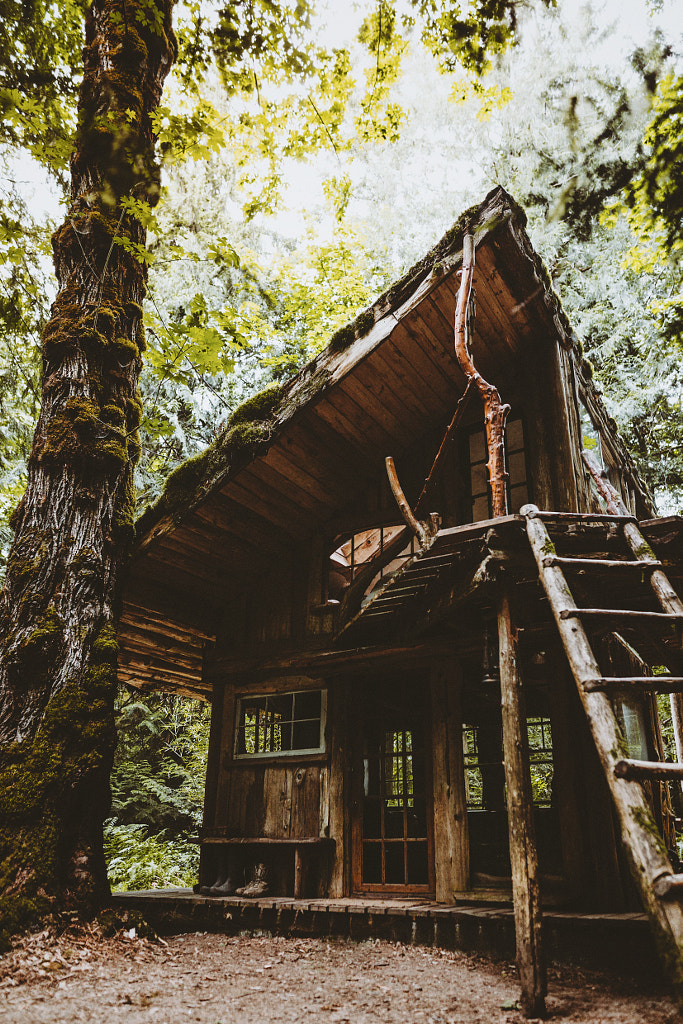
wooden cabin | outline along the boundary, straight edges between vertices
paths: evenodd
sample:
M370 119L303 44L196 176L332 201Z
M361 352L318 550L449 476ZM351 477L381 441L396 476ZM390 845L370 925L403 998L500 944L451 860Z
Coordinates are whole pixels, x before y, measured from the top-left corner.
M552 512L553 551L598 553L603 560L619 561L617 535L580 454L588 446L673 580L680 584L682 547L679 521L656 519L652 500L603 403L587 360L525 230L525 214L500 187L464 215L425 258L341 332L296 377L239 408L212 449L176 470L158 502L141 517L137 550L126 581L120 630L120 678L128 684L211 700L212 718L199 881L211 886L228 851L268 865L273 893L325 897L420 894L447 905L462 899L506 898L512 884L502 730L497 618L501 588L508 594L525 708L522 713L543 901L584 910L620 911L639 907L605 776L519 509L530 504ZM465 229L472 232L476 249L471 354L478 369L510 405L506 434L509 515L491 519L483 409L476 394L462 402L466 382L453 351L453 328ZM648 692L611 701L621 730L621 753L630 758L664 761L656 699ZM611 677L651 674L653 665L673 666L660 646L637 647L628 630L603 627L590 633ZM661 783L645 784L647 802L670 846L679 805ZM407 502L431 528L424 544L407 528L388 481L385 458L391 455ZM622 578L599 583L603 604L625 597ZM581 572L572 588L588 587Z

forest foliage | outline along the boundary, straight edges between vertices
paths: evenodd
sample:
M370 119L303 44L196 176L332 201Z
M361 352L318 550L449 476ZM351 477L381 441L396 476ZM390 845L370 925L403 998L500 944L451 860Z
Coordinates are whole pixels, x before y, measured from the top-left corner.
M180 57L154 126L164 163L162 202L154 209L131 195L126 209L146 225L149 242L133 254L151 268L145 315L149 355L143 375L142 453L137 479L139 510L158 495L170 470L214 440L236 406L254 391L292 374L437 239L463 209L500 183L526 208L534 244L541 252L619 428L663 511L683 511L683 281L683 78L680 39L654 29L617 60L609 49L614 30L590 8L541 0L531 7L504 0L478 0L462 7L439 0L366 1L353 24L328 29L325 11L307 0L258 0L210 7L191 0L177 5ZM0 154L5 180L0 224L0 572L10 540L9 516L22 492L40 396L40 336L54 293L50 240L68 184L68 160L75 128L84 0L60 4L6 2L0 22ZM194 872L208 713L176 698L125 695L118 709L120 743L112 782L114 799L106 839L113 884L128 888L187 881ZM137 16L152 17L154 5L142 3Z

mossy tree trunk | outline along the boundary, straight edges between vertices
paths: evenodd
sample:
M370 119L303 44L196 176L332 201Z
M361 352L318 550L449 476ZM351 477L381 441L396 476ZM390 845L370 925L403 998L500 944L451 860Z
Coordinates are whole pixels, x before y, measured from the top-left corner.
M102 822L109 805L109 774L115 741L113 717L117 650L115 628L118 576L133 534L134 496L133 471L139 455L138 429L141 413L138 384L144 346L141 304L145 293L146 271L133 252L146 241L143 227L120 204L125 196L155 204L160 191L150 118L160 99L164 80L177 52L171 21L173 0L95 0L86 16L84 75L79 98L79 130L71 165L71 199L67 218L52 239L59 290L43 338L43 405L34 438L26 493L14 515L15 539L9 560L6 587L0 598L0 890L6 923L17 924L49 906L92 909L108 892L102 845Z

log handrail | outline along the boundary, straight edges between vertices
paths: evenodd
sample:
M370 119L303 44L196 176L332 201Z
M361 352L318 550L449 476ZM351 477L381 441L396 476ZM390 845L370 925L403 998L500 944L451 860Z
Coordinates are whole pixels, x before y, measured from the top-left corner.
M474 381L469 381L457 404L455 412L447 428L443 439L425 481L420 495L415 506L415 515L419 513L431 490L437 473L448 449L448 444L463 418L469 404L469 400L474 390Z
M581 452L581 457L591 476L601 497L605 500L606 510L613 515L631 515L617 491L608 479L605 471L601 468L592 452L584 449Z
M644 540L636 521L624 522L623 530L625 538L635 557L645 566L655 566L650 571L650 585L664 612L681 615L683 611L683 604L660 565L655 555ZM611 484L592 453L584 449L580 454L599 492L606 504L607 510L613 514L629 516L629 512L617 491ZM679 693L671 693L670 704L676 752L679 762L683 762L683 696Z

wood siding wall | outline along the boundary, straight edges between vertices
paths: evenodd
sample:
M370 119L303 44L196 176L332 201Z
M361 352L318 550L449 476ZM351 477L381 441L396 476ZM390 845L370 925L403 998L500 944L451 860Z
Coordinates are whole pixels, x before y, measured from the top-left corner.
M299 839L326 836L329 828L329 770L326 764L298 764L294 761L286 764L247 764L232 762L224 790L225 802L220 809L216 824L239 836L258 838Z
M212 731L210 761L217 775L212 809L207 805L206 827L223 829L236 836L255 838L300 839L329 836L330 816L330 787L329 754L254 758L237 758L233 756L237 689L229 685L222 688L222 721L220 733ZM252 692L287 691L305 688L311 682L295 679L252 685ZM315 687L325 686L321 681L314 680ZM326 744L328 752L330 727Z

